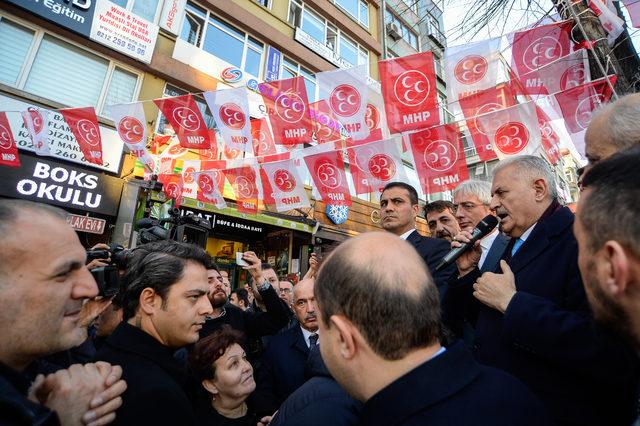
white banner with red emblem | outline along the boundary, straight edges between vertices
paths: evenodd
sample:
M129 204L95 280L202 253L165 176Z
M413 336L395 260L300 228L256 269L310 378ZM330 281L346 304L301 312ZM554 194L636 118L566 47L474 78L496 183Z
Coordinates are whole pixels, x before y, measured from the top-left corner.
M282 212L298 208L309 208L310 204L304 187L304 183L298 172L296 165L296 159L289 159L282 161L265 163L261 166L263 171L269 182L277 211Z
M26 128L31 138L34 150L36 154L46 156L50 154L50 146L48 138L49 128L49 110L31 107L21 113Z
M115 124L116 129L121 139L129 149L133 155L137 157L149 170L154 170L154 162L147 149L146 144L148 138L146 120L142 103L130 103L126 104L114 105L110 107L111 116Z
M447 85L447 94L449 102L454 102L460 97L467 96L479 90L487 89L496 85L499 71L500 59L500 48L501 38L495 38L453 47L448 47L445 51L445 74L448 78Z
M222 209L227 207L227 205L222 194L224 187L224 175L221 169L214 169L212 170L207 170L195 173L192 174L197 186L197 194L196 199L199 201L212 204L217 208Z
M213 115L224 142L226 146L244 152L253 152L251 133L251 126L249 118L249 104L246 89L242 87L240 88L205 92L204 97Z
M361 194L375 192L381 192L385 185L392 181L397 181L406 182L407 178L402 160L401 153L398 146L399 142L396 138L362 144L347 150L349 156L350 170L356 191L356 194Z

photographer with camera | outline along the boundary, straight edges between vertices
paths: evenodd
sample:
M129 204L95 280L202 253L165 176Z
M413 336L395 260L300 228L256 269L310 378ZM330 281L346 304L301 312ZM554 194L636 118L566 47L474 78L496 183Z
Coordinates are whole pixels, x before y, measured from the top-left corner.
M85 302L98 296L96 284L85 265L86 254L75 232L66 222L66 212L50 206L21 200L0 199L0 314L0 328L3 332L0 349L0 425L40 424L103 425L113 420L115 411L122 402L120 396L127 387L121 379L122 369L103 362L83 365L76 364L51 374L37 376L33 384L27 374L29 367L40 358L79 345L87 337L87 330L82 321Z

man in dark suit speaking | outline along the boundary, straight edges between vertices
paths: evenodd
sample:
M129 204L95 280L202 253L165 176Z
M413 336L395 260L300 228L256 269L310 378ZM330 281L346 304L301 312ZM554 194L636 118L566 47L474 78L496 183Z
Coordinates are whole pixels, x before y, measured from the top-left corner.
M428 267L442 298L445 292L447 281L456 272L454 264L436 273L435 269L437 265L450 250L450 245L445 240L421 236L415 228L415 221L420 209L417 192L412 186L402 182L391 182L386 185L381 195L380 206L381 226L387 231L396 235L410 243L418 252Z
M542 158L531 156L517 156L500 162L494 170L491 207L500 219L500 230L512 238L496 270L482 274L478 267L481 251L479 243L458 260L459 278L450 282L444 308L448 312L466 311L467 317L475 323L474 355L479 362L505 370L523 381L545 404L555 424L579 425L630 424L632 416L636 361L632 351L611 335L595 327L578 268L578 247L572 231L574 217L570 210L558 203L553 171ZM468 242L470 234L464 231L455 237L457 241Z

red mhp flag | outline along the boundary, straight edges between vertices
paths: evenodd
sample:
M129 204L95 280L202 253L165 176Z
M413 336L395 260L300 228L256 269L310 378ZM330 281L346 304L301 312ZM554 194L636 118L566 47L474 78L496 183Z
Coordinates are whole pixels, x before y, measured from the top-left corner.
M91 163L103 165L103 156L101 136L97 118L93 107L84 107L86 108L63 109L59 111L63 116L75 137L80 148L86 160Z
M528 102L505 109L493 112L477 117L476 121L492 143L497 156L501 159L510 156L527 154L534 155L540 146L541 133L536 112L536 106L534 102Z
M241 167L228 169L224 170L224 174L231 185L237 200L237 211L252 214L257 214L258 208L259 191L257 181L257 176L253 167L249 166L243 166Z
M193 149L207 149L211 148L211 142L209 133L199 109L191 94L168 98L156 99L154 101L165 117L169 122L175 131L181 146Z
M36 108L32 107L28 107L27 111L22 112L22 116L25 126L31 138L34 151L39 155L50 155L50 149L48 140L49 120L49 110Z
M233 160L237 159L241 157L242 151L230 147L225 145L223 151L223 155L225 159L229 160Z
M11 128L5 112L0 112L0 165L3 165L11 167L20 167L21 164L19 160L17 146L11 130Z
M197 200L203 202L212 204L221 209L226 207L227 205L222 194L224 187L224 175L222 171L218 169L214 169L212 170L202 171L195 174L194 178L198 187L197 196Z
M351 199L341 150L336 150L323 153L314 154L303 157L316 187L322 199L326 204L339 205L351 205Z
M162 192L165 194L168 199L175 199L175 207L179 207L181 203L182 199L183 185L183 176L180 174L158 174L158 182L162 182L163 186Z
M169 144L171 140L172 136L170 135L154 134L154 137L151 146L151 153L156 154L158 154L163 146Z
M554 165L559 161L560 157L559 151L560 139L559 137L553 128L549 118L542 108L536 105L536 112L541 135L541 144L550 163Z
M303 76L293 78L262 83L258 86L268 112L271 125L273 132L275 143L289 147L293 147L311 140L312 127L309 118L307 94Z
M523 94L532 95L548 95L580 85L590 80L590 72L588 58L586 49L580 49L562 58L537 69L519 76L512 75L512 82L520 82L520 89Z
M313 125L313 134L317 143L319 144L341 140L341 130L343 126L331 111L325 99L309 104L309 109L310 119Z
M305 208L310 206L303 182L297 170L294 159L291 159L278 162L273 162L262 164L261 169L264 173L263 184L266 189L265 178L269 182L277 211L280 212L287 211L296 208Z
M398 133L425 128L439 124L440 118L437 98L436 81L432 52L425 52L412 55L380 61L379 67L388 125L391 133Z
M617 77L614 75L589 82L573 88L556 94L555 99L559 112L565 120L565 124L568 132L573 134L585 130L588 126L591 120L591 116L593 111L602 104L607 102L610 98L612 93L610 86L607 82L607 78L611 80L611 85L615 85Z
M251 126L252 140L254 155L257 157L268 155L272 155L277 153L275 144L272 135L265 118L261 118L257 119L251 119Z
M391 181L407 181L397 139L388 139L360 145L347 150L349 158L350 170L354 183L356 194L361 194L373 192L381 192L385 185Z
M518 75L522 75L540 68L567 55L573 50L574 46L571 40L571 30L573 25L573 21L564 21L547 25L542 25L534 28L516 32L509 36L512 48L512 66Z
M479 157L481 161L490 161L496 158L491 142L482 128L478 125L477 116L503 109L516 105L516 99L511 87L507 84L502 83L496 87L479 92L473 95L460 99L460 106L467 121L467 126Z
M425 194L433 194L454 189L459 183L468 179L469 175L458 125L454 123L442 125L411 134L409 138L414 161L421 186Z

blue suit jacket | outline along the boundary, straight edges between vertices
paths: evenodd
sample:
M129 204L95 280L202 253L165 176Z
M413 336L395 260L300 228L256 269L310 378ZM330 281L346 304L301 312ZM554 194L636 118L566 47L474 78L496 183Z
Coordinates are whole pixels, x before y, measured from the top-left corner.
M499 370L479 365L465 347L459 342L437 357L428 361L396 380L369 399L364 406L361 424L368 426L392 426L396 425L415 426L545 426L549 424L547 416L542 405L522 383L508 374Z
M269 345L263 355L261 367L258 375L257 386L253 396L259 412L273 413L287 397L305 382L305 368L309 354L309 349L306 344L300 326L296 325L271 338Z
M477 269L460 279L451 281L444 305L446 319L450 312L464 311L470 319L475 319L476 340L473 348L477 361L508 371L520 379L545 403L554 421L561 424L589 425L628 424L632 421L633 399L638 360L628 347L608 333L598 329L593 321L578 267L578 247L572 231L573 215L567 207L561 207L539 221L529 237L509 263L515 277L516 293L504 314L486 306L473 297L473 284L481 274Z

